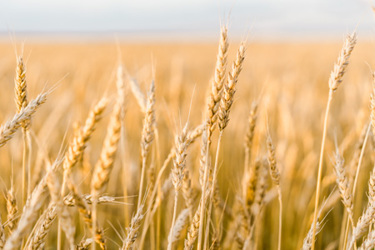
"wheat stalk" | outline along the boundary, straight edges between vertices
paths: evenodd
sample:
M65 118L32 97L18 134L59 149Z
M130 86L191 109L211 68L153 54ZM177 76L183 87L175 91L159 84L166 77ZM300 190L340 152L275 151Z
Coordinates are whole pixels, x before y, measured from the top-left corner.
M150 219L156 211L156 210L159 206L163 197L162 196L163 192L159 193L158 197L156 199L155 198L156 195L158 190L158 186L161 180L162 175L171 160L174 159L175 155L175 148L173 147L170 151L166 159L160 169L157 177L155 183L154 188L152 192L150 197L150 201L151 201L148 206L147 211L151 211L152 212L146 214L146 216L142 234L140 241L140 246L141 250L143 248L143 244L146 236L147 230L150 224ZM204 131L204 127L203 125L199 125L193 130L188 132L186 141L187 147L191 145L199 136L201 136ZM169 179L165 182L166 185L170 183ZM155 199L155 202L151 202Z
M344 44L337 61L332 72L331 73L329 81L329 92L327 104L324 121L322 140L321 147L319 162L317 178L317 183L315 200L314 215L313 223L312 246L312 250L314 250L315 246L316 227L317 219L317 215L319 204L320 193L323 163L324 151L325 142L327 130L328 118L330 108L333 97L333 94L337 89L341 83L346 69L349 62L349 58L356 43L356 33L347 36Z
M49 166L48 171L46 177L47 185L49 189L51 198L52 200L53 212L47 213L46 225L51 225L56 216L59 216L60 220L59 221L62 228L65 233L67 240L68 240L69 248L74 248L74 242L75 228L71 217L69 212L65 206L63 201L60 197L61 193L61 185L60 181L55 172L51 166ZM49 227L42 227L42 229L49 229ZM42 230L45 231L47 230Z
M217 55L214 77L211 83L211 92L207 100L208 107L207 112L204 123L204 128L206 131L205 137L202 137L201 155L200 162L200 181L202 187L203 185L206 168L209 168L208 157L208 152L210 147L211 141L211 136L213 132L217 118L217 113L219 108L220 100L222 95L225 78L227 59L227 53L229 45L228 42L227 27L222 25L220 33L220 40Z
M101 119L108 102L106 98L102 98L94 107L89 113L88 117L85 122L84 126L79 130L78 130L73 139L67 151L64 159L63 168L63 179L61 187L61 197L65 196L67 180L68 180L71 170L75 165L78 161L82 154L85 148L87 143L95 129L95 126ZM58 238L57 245L59 250L61 249L61 224L59 219L58 232Z
M138 104L140 107L143 113L146 113L147 107L147 100L140 87L136 79L132 78L133 77L128 76L129 81L131 90L133 94L136 99Z
M105 244L106 242L103 230L97 227L97 225L93 225L92 213L84 199L81 198L81 196L78 191L73 182L68 177L67 184L67 185L72 194L75 201L75 205L77 208L80 214L82 215L83 219L92 232L94 227L96 229L93 233L93 235L95 240L103 250L107 249Z
M121 119L123 107L123 95L119 93L118 100L113 111L107 130L107 134L105 139L104 144L99 160L95 166L91 183L91 194L93 198L92 212L93 226L93 236L96 232L97 218L97 201L100 193L104 190L107 185L111 173L121 134ZM122 92L122 86L118 86L120 92ZM95 245L92 246L95 248Z
M218 112L219 136L217 146L217 150L215 159L215 163L212 176L213 176L211 187L211 201L213 195L215 191L218 167L218 159L223 132L229 121L229 117L230 109L232 105L237 83L238 82L238 78L242 69L242 65L245 57L245 47L243 42L239 48L237 52L237 56L232 66L232 71L228 75L228 79L224 87L223 93L220 102L220 106ZM205 204L204 199L202 198L203 202L200 219L201 219L201 226L199 231L198 246L198 250L202 249L201 248L204 213L204 208ZM212 205L210 202L208 210L207 225L209 225L209 220L211 215ZM204 178L204 186L208 184L208 170L206 167ZM205 187L202 191L202 197L205 197ZM208 235L210 227L206 227L206 235Z
M26 200L26 197L30 195L31 188L30 183L30 168L31 146L31 141L28 131L31 121L31 117L29 120L25 120L22 124L23 132L23 152L22 171L23 175L22 176L23 179L22 184L22 197L23 204ZM15 98L17 113L19 113L22 109L26 107L28 103L27 96L26 70L23 60L22 56L19 56L17 60L16 74L15 81Z
M3 249L8 250L15 249L19 248L23 239L31 229L32 225L38 217L38 212L41 208L48 194L47 189L47 179L45 176L40 182L34 190L31 195L27 201L17 227L13 232L7 241ZM54 162L54 165L51 167L54 171L60 163L60 160Z

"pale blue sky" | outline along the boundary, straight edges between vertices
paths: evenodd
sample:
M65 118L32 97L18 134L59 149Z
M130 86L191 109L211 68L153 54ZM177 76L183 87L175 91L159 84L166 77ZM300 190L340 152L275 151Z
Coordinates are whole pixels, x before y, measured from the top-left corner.
M210 38L216 37L220 21L230 14L229 22L231 32L237 36L245 36L249 33L254 38L264 39L291 38L311 38L324 36L333 38L341 36L357 27L358 32L365 36L375 36L375 19L371 7L375 3L368 0L238 0L189 0L185 1L167 0L132 0L67 0L63 1L33 0L0 0L0 33L14 32L18 34L25 32L38 33L52 32L56 33L69 32L84 32L88 33L97 32L105 32L110 35L115 33L127 37L142 37L163 35L167 37L178 36Z

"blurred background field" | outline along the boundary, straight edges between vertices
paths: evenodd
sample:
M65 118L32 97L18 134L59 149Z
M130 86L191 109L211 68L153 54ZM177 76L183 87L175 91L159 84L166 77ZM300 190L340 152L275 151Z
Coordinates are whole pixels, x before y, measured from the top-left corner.
M277 155L282 173L282 184L284 196L284 215L283 245L287 250L300 247L310 225L313 208L312 200L314 193L323 115L327 94L329 73L340 49L341 43L296 42L292 43L257 43L250 40L247 45L247 56L239 82L229 125L224 135L220 160L219 184L221 196L231 204L239 191L244 168L244 135L251 103L255 100L259 101L260 116L258 120L255 151L258 156L264 154L265 113L268 115L271 133L277 145ZM201 123L210 80L213 74L217 43L140 43L136 44L92 43L24 44L24 55L27 65L27 79L29 96L33 97L43 89L57 84L56 90L52 93L47 102L36 114L32 124L37 139L53 160L60 150L65 149L67 142L73 135L75 121L83 121L89 109L104 94L112 97L115 92L115 71L120 58L129 76L136 78L145 94L155 71L156 97L156 118L160 135L159 143L160 157L157 165L161 164L169 152L174 137L189 118L189 127L193 128ZM371 72L375 59L373 42L361 41L360 36L342 87L337 92L330 119L326 152L326 175L333 176L332 160L335 136L339 144L346 143L344 154L349 164L362 130L369 118L369 101L371 85ZM0 80L2 87L0 94L0 120L5 121L14 113L13 94L16 58L13 43L1 43L0 48ZM126 166L133 171L139 164L140 149L139 145L143 116L129 88L126 97L126 157ZM2 171L2 190L10 186L11 165L14 169L14 180L21 178L21 172L17 170L22 162L22 155L19 150L21 139L19 135L0 151ZM277 238L277 213L272 209L274 200L265 210L261 224L264 231L259 230L259 249L273 248ZM337 243L343 209L338 201L327 217L325 226L317 244ZM123 205L104 205L100 212L106 215L101 222L105 226L108 237L119 243L114 230L106 221L114 221L116 229L124 228L122 217ZM368 174L372 167L372 145L369 145L363 167L355 209L358 218L365 205ZM106 124L102 122L87 149L85 164L94 166L100 152ZM107 193L116 196L122 196L122 185L128 185L133 173L125 172L129 179L121 175L121 164L117 160ZM188 161L197 181L199 142L189 153ZM230 42L229 61L233 60L237 42ZM335 183L331 180L324 190L325 197L334 189ZM81 188L89 193L86 183L89 178L83 168L84 173ZM33 158L36 162L35 169L41 163L36 154ZM20 200L21 190L16 187L16 194ZM0 197L1 204L5 204L5 198ZM103 120L108 121L109 110ZM127 202L136 202L130 197ZM164 230L169 230L166 222Z

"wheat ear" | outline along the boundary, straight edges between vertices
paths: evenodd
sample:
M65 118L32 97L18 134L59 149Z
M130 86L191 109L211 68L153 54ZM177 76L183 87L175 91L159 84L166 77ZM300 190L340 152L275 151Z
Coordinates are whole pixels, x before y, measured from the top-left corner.
M315 246L317 215L318 211L320 194L322 173L323 165L324 153L324 149L327 130L329 112L331 104L333 98L333 94L337 89L341 83L346 69L349 62L349 58L356 43L356 33L347 36L344 44L340 54L332 72L331 73L329 81L329 92L327 104L324 121L322 140L319 161L316 190L314 212L313 226L312 243L312 250L314 250Z
M268 158L268 162L270 170L270 173L272 180L276 186L278 191L279 205L279 224L278 243L278 250L282 249L281 248L282 232L282 195L280 185L280 173L277 165L275 148L272 141L270 134L268 134L267 139Z
M172 230L172 232L169 236L168 241L172 243L178 240L179 240L182 231L185 227L188 221L189 215L189 209L187 208L183 210L182 210L177 218Z
M189 170L187 168L184 173L183 181L182 186L182 194L185 201L186 206L189 210L189 215L190 221L193 217L193 210L194 196L193 192L192 181L189 174Z
M375 203L375 166L374 164L372 171L370 175L369 182L368 187L369 185L369 203Z
M245 138L245 144L244 142L245 152L245 171L247 171L250 165L251 157L251 153L254 136L254 134L257 118L258 107L258 103L254 101L251 108L249 115L248 122L248 126Z
M145 113L146 113L147 107L147 100L140 87L136 79L132 78L133 77L128 76L129 81L131 90L133 94L136 99L138 104L140 107L142 112Z
M94 243L94 240L92 238L89 238L81 240L81 242L76 246L76 250L88 250L90 246L90 245Z
M256 159L254 164L251 166L250 170L245 172L244 176L243 187L243 198L245 201L247 207L251 207L255 200L255 194L258 181L259 172L260 166L261 168L261 163L259 159Z
M204 180L205 169L209 167L208 158L208 153L211 143L211 136L213 132L217 118L217 114L223 89L225 78L227 59L227 53L229 45L228 42L228 31L226 26L221 26L220 39L217 55L214 77L211 83L211 92L209 96L207 101L208 105L207 112L204 123L204 128L206 131L205 137L202 137L201 155L200 162L200 179L199 179L201 186L203 186Z
M171 250L173 241L171 241L174 228L175 219L176 219L178 200L178 195L182 185L184 177L186 165L186 160L187 152L186 154L187 146L187 126L185 126L182 131L182 133L178 136L176 136L175 143L175 157L173 161L174 167L172 170L172 181L175 191L175 198L172 223L169 235L168 246L168 250Z
M30 161L31 153L30 155L31 145L30 136L28 132L28 129L30 125L31 119L26 120L22 123L23 141L23 150L22 173L22 202L25 203L26 199L30 194L30 165ZM22 109L26 107L28 103L27 96L26 70L25 64L24 64L22 56L19 56L17 60L16 74L15 81L15 98L17 113L19 113Z
M138 236L138 232L141 225L141 223L144 217L143 210L143 204L141 204L138 208L137 212L136 213L133 217L131 221L131 224L129 228L127 228L127 236L123 243L122 250L130 250L134 248L134 243Z
M47 235L47 234L50 230L51 226L55 219L57 215L56 210L56 206L52 203L46 210L41 218L42 218L42 223L37 228L29 244L30 245L30 249L40 249L43 244L45 243L45 239Z
M3 249L6 241L4 226L2 222L1 221L0 219L0 249Z
M202 203L200 202L198 207L194 215L191 223L188 229L187 236L184 243L184 250L189 250L193 249L195 240L197 239L199 231L200 225L200 221L201 207Z
M36 111L38 107L42 105L46 100L47 96L50 92L47 92L40 94L34 99L25 107L20 110L20 112L15 115L12 119L8 121L0 127L0 147L4 146L13 136L16 131L21 127L24 122L30 120L32 116Z
M62 228L65 233L70 249L74 248L74 242L75 228L72 217L64 204L64 202L61 198L61 183L57 175L50 165L47 171L48 171L46 177L47 185L49 189L52 202L54 216L51 212L47 214L47 218L45 224L50 226L57 215L60 218L59 222ZM45 235L47 234L49 227L42 227L41 231L45 231Z
M221 142L223 132L229 121L229 116L230 110L232 105L238 79L241 72L243 63L245 56L245 46L242 42L237 52L237 56L232 66L232 71L228 73L228 78L224 88L220 103L219 109L217 115L218 115L219 135L217 146L217 150L215 159L215 163L212 176L212 180L211 191L211 200L215 191L218 167L218 160ZM201 250L202 238L203 223L204 215L204 210L203 208L205 205L203 200L203 205L201 209L201 224L198 241L198 250ZM205 170L204 186L208 185L208 169ZM212 208L212 202L209 205L207 221L209 222L211 212ZM206 227L206 235L210 234L209 233L209 226ZM205 189L202 189L202 198L205 194Z
M93 198L92 212L93 224L93 233L97 232L96 231L97 219L97 206L99 194L104 190L107 185L113 167L114 161L118 146L121 134L121 120L123 105L122 106L123 100L123 96L119 95L119 99L115 105L108 127L106 137L104 141L104 145L98 162L95 167L91 183L91 194Z
M363 242L361 246L357 249L360 250L365 250L374 249L375 245L375 230L374 230L370 232L367 237Z
M140 206L142 199L143 193L143 189L147 159L148 153L150 149L152 141L153 141L154 137L155 112L155 86L154 81L152 81L149 92L148 96L146 109L143 127L142 133L141 144L141 159L142 163L141 168L141 175L139 191L138 200L138 206Z
M154 213L160 204L162 198L158 195L153 205L153 202L158 190L158 186L161 180L162 175L168 166L169 162L174 159L175 155L175 148L173 147L167 157L160 169L157 177L155 183L153 190L150 197L150 201L151 201L148 205L147 211L151 211L152 212L146 214L145 222L143 227L142 236L141 236L139 248L142 250L148 227L150 226L150 221ZM204 131L204 125L199 125L193 130L188 132L187 137L187 146L189 146L194 142L195 142L198 137L201 136ZM170 182L168 179L165 183L165 184L169 184Z
M335 156L335 172L337 177L336 180L342 200L343 203L348 213L350 222L352 226L353 228L354 226L353 211L353 203L350 185L348 178L346 175L344 165L344 160L340 154L337 149Z
M118 142L120 138L121 123L120 119L121 111L121 107L120 103L117 103L114 108L113 112L111 116L107 131L107 135L104 141L103 148L99 160L96 165L93 174L91 186L92 194L93 197L98 195L106 186L108 182L110 173L112 169L117 149Z
M367 231L375 215L375 204L371 201L368 205L368 206L361 216L358 220L358 221L352 232L352 234L348 245L348 249L352 249L355 245L357 240L358 239Z
M72 141L65 156L65 161L64 159L63 167L64 173L62 186L61 191L61 196L65 195L66 180L71 170L78 161L78 160L85 148L87 143L95 129L95 125L99 122L106 107L108 102L106 98L102 98L90 112L87 119L86 118L85 125L79 131L75 136Z
M374 166L370 176L369 183L369 198L368 205L366 209L358 220L358 221L356 225L353 229L352 235L349 243L348 248L351 249L355 244L357 239L363 235L367 230L375 215L375 203L374 192L375 186L374 188L375 178L375 166Z
M82 216L89 229L92 231L94 227L93 224L92 214L85 200L83 199L82 198L74 184L69 177L67 180L67 185L72 194L75 201L75 204L79 212ZM105 250L106 249L106 241L105 239L103 230L99 228L95 224L95 232L93 232L93 236L95 240L99 245L101 249Z
M306 236L303 241L303 244L302 249L305 250L310 250L313 244L313 240L312 242L313 236L313 224L312 224ZM319 219L317 220L316 229L317 229L316 233L318 234L322 228L323 225L321 220L320 222ZM318 213L318 219L321 215L321 214L323 210L325 204L323 204Z
M372 132L374 136L375 134L375 70L372 74L372 92L370 98L370 110L371 112L370 117L372 128Z
M88 118L87 118L83 127L77 131L66 153L63 165L63 178L61 188L61 197L65 196L67 180L68 180L71 169L75 166L82 154L85 148L87 143L95 129L95 125L101 120L103 113L107 105L108 101L106 98L102 98L94 107L89 113ZM58 250L62 249L61 248L61 223L59 219L58 232L58 237L57 244Z
M40 181L40 182L34 190L28 200L25 206L17 227L11 235L7 241L4 247L5 250L18 249L20 246L23 239L31 229L31 227L35 221L38 217L38 212L41 208L43 206L44 202L48 195L47 188L47 176ZM60 161L55 161L51 169L55 170L60 163Z
M17 224L17 215L18 211L17 202L14 192L14 188L12 184L12 187L8 190L7 191L6 201L7 205L7 221L8 221L7 225L10 232L12 232L13 231Z

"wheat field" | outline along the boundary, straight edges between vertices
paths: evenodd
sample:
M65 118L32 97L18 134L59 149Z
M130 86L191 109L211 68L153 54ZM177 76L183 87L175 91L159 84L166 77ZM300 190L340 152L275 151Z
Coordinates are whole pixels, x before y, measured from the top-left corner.
M375 245L374 219L375 215L375 102L371 96L375 92L373 43L353 34L343 36L343 41L327 42L266 43L232 40L230 31L222 26L217 42L112 43L108 42L15 43L1 42L0 47L0 122L1 191L0 200L0 249L281 249L372 249Z

